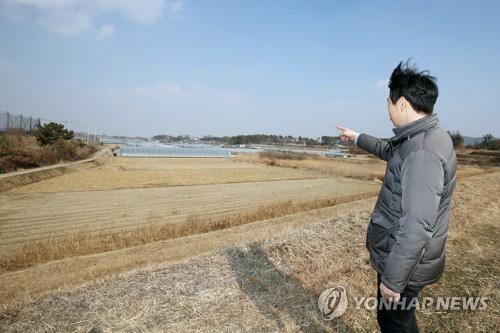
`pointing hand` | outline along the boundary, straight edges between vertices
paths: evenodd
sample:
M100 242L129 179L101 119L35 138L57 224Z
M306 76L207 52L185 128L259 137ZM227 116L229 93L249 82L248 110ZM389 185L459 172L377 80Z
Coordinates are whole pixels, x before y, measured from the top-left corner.
M355 140L355 138L360 134L350 129L336 125L338 126L335 127L341 131L340 137L342 141Z

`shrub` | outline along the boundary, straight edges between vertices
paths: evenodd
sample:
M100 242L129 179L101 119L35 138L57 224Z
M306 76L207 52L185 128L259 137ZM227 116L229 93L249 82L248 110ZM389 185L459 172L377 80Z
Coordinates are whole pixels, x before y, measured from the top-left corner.
M0 173L5 173L15 171L21 169L27 169L50 165L63 161L72 161L85 159L93 155L98 149L93 146L87 146L81 142L65 140L61 138L57 139L53 145L40 146L36 137L28 135L18 134L6 134L0 136Z

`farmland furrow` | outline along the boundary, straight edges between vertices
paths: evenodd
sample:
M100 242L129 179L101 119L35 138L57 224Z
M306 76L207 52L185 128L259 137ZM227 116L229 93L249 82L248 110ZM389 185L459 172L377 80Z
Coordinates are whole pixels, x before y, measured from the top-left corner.
M105 231L114 231L129 230L141 226L155 225L167 223L183 223L191 216L203 218L238 213L254 209L259 206L291 200L296 202L339 197L346 194L351 195L375 190L377 185L361 181L331 178L307 179L189 186L139 189L33 194L2 194L0 198L2 202L0 209L0 249L17 244L34 241L70 236L85 232L93 233Z

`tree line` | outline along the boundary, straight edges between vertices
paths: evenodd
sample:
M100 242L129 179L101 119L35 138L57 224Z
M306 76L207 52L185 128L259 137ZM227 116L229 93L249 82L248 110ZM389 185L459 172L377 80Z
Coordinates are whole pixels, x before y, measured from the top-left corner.
M248 135L225 136L221 137L208 135L201 137L199 141L209 144L214 144L230 146L239 145L274 145L293 144L309 146L323 145L324 146L334 146L340 142L340 138L337 136L324 136L316 138L302 137L303 136L295 137L290 135L286 136L279 135L254 134ZM152 140L164 143L187 142L187 143L196 141L188 135L173 136L169 135L157 135L152 137Z
M162 143L174 143L178 142L191 143L200 141L209 144L223 145L227 146L242 145L277 145L292 144L308 146L314 146L318 145L327 146L334 146L340 144L341 140L338 136L324 136L316 138L304 137L300 136L296 137L290 135L286 136L279 135L254 134L250 135L223 136L223 137L207 135L197 139L193 138L188 135L181 135L177 136L167 135L156 135L151 139ZM494 137L491 133L483 134L483 140L473 145L472 148L481 149L500 150L500 140ZM448 131L453 143L454 148L464 148L464 139L459 130L455 131ZM347 142L342 142L342 145L353 145L352 141Z
M221 137L206 135L198 140L209 144L230 145L269 145L292 144L311 146L319 145L326 146L333 146L340 143L340 138L337 136L324 136L316 138L275 135L257 134L247 135L225 136ZM41 146L53 145L59 140L70 140L74 137L74 132L64 128L64 125L52 122L40 126L39 130L34 134ZM190 143L198 141L188 135L181 135L177 136L167 135L157 135L150 138L154 141L165 143L172 143L179 142ZM500 150L500 140L494 137L491 133L483 134L483 140L472 146L477 149L483 148L495 150ZM454 148L462 148L464 145L464 139L459 130L455 131L448 131L453 143ZM347 145L352 144L352 142L343 142L342 144Z
M483 140L473 145L472 148L479 149L483 148L493 150L500 150L500 140L494 137L491 133L483 134ZM464 148L464 138L458 130L454 132L448 131L448 132L452 140L454 148Z

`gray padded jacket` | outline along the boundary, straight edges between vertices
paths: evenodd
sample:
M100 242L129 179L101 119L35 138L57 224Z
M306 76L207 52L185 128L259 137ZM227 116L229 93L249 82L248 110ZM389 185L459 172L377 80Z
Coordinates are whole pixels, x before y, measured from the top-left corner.
M359 147L388 162L383 183L367 232L366 245L369 251L372 265L382 277L382 282L393 291L402 292L406 286L423 286L436 282L444 272L445 252L451 200L456 183L456 157L449 134L440 128L438 117L434 114L393 130L396 135L387 142L365 134L359 134L356 143Z

